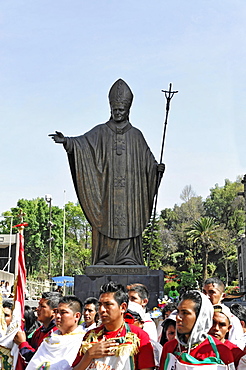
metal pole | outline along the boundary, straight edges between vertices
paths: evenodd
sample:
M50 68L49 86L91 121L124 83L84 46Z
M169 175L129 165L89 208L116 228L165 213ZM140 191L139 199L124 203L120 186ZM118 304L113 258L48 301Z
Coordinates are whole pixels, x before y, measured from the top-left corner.
M64 276L64 272L65 258L65 223L66 215L65 211L66 197L66 192L64 189L64 201L63 218L63 240L62 257L62 276Z
M170 82L169 89L170 90L160 90L165 93L166 101L166 112L164 124L164 128L162 142L160 158L160 164L162 163L163 157L164 148L166 132L168 118L170 107L170 103L175 93L178 93L178 91L171 91L172 89L172 85ZM153 240L154 226L155 222L157 205L158 193L158 188L160 184L161 178L163 174L160 174L158 171L157 178L157 186L155 198L154 203L153 216L151 230L151 237L149 251L147 261L148 268L150 264L150 262L151 255Z
M46 202L49 204L49 221L47 226L49 227L49 237L47 240L48 244L49 242L48 259L48 279L51 279L51 251L52 243L53 239L51 235L52 235L51 229L52 229L53 224L51 220L52 212L52 197L50 194L46 194L45 197Z
M6 217L11 217L10 232L9 250L8 259L8 274L10 271L10 266L11 258L11 254L12 238L12 234L13 220L13 216L8 216Z

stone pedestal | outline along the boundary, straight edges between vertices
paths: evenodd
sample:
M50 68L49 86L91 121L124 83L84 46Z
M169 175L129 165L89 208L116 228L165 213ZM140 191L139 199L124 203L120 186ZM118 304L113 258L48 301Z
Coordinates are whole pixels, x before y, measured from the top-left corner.
M106 265L97 265L93 266L86 267L86 275L79 275L75 276L75 295L83 301L87 298L92 296L98 298L99 296L100 287L104 284L112 280L125 286L135 283L145 284L149 291L150 295L148 306L150 308L157 306L157 300L160 296L162 298L164 294L163 290L164 284L164 272L161 270L149 270L146 266L138 265L112 265L114 266Z

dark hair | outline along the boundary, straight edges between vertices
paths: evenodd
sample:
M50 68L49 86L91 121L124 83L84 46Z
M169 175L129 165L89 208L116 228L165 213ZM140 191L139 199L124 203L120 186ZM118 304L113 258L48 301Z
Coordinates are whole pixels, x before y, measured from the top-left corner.
M64 296L59 300L59 304L67 304L70 309L75 313L78 312L82 315L83 305L81 301L78 297L74 296Z
M211 278L206 279L203 285L206 286L204 285L213 284L211 285L217 284L221 289L223 293L225 289L225 285L224 284L219 278L215 277L211 277Z
M12 302L6 300L4 301L3 302L2 307L5 308L9 308L12 312L14 307Z
M47 300L47 305L52 309L57 308L59 303L59 301L62 296L60 293L56 292L45 292L42 294L42 298Z
M129 292L133 291L137 293L142 300L147 298L148 300L149 298L149 292L146 286L142 284L140 284L136 283L138 284L133 284L129 286L128 285L128 290Z
M186 292L185 292L182 297L182 301L186 300L190 300L194 302L195 304L194 308L196 316L197 318L198 316L201 308L202 302L202 298L200 292L196 290L191 290Z
M170 326L174 326L175 329L176 327L176 321L172 319L168 318L163 322L162 327L163 327L162 332L162 333L160 341L160 344L163 346L168 340L166 336L166 332L169 327Z
M25 310L24 314L25 324L25 329L26 335L27 337L40 326L38 322L34 312L32 308L30 306L26 305L24 306Z
M165 313L169 311L171 311L171 312L177 309L177 304L172 302L171 303L167 303L166 306L163 307L162 312L162 316L164 320L165 318Z
M145 322L143 320L143 319L139 313L135 311L133 311L129 309L128 308L124 314L124 320L128 323L133 324L136 320L140 322L141 323Z
M95 310L98 311L99 303L98 304L98 299L94 297L88 297L84 302L84 308L85 306L85 305L92 304L95 306Z
M244 321L246 325L246 308L241 305L237 303L233 303L230 307L230 309L233 314L233 315L237 316L240 321Z
M169 326L174 325L172 326L176 327L176 321L170 318L167 318L163 323L163 330L165 331L167 330Z
M101 286L100 291L100 295L106 293L115 293L113 294L115 301L118 303L119 307L122 303L126 303L128 304L129 299L128 295L124 286L120 284L118 284L112 281Z

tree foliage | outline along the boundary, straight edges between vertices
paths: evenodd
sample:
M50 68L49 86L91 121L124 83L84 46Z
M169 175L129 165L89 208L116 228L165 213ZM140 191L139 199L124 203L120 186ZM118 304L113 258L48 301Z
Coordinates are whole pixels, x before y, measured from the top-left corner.
M192 225L186 229L186 233L188 241L192 242L192 244L197 246L200 250L202 257L202 268L203 266L202 276L203 282L207 277L208 255L210 251L214 249L218 243L219 237L219 225L216 225L212 217L202 217L199 219L194 221Z
M163 235L168 235L166 246L166 250L172 250L172 253L167 253L162 257L163 265L162 269L165 270L165 265L172 266L181 274L180 280L189 279L193 276L195 277L194 281L198 280L200 284L207 274L220 276L228 285L232 280L237 280L237 238L244 232L245 226L245 202L243 197L238 196L238 193L243 191L243 187L240 176L236 181L232 182L226 179L223 187L219 187L217 183L215 187L210 189L210 193L205 200L195 194L191 186L186 186L181 193L182 204L162 210L160 218L163 222L160 231Z
M48 224L50 217L49 206L43 198L39 198L31 200L20 199L17 203L17 206L2 214L6 218L0 222L0 233L9 233L10 227L10 217L7 216L13 216L13 225L20 223L18 216L21 211L25 213L24 220L29 225L24 229L25 247L25 255L26 267L28 276L33 276L41 278L46 278L48 273L48 264L49 244L47 240L49 237L49 228ZM79 205L69 202L65 207L65 275L73 275L76 273L83 273L85 266L89 264L91 253L91 229ZM56 206L51 206L51 220L53 224L51 234L53 239L51 247L51 276L61 275L62 269L63 239L64 210ZM18 232L14 228L13 233Z
M149 261L149 267L152 269L159 269L162 265L162 260L160 257L162 254L162 248L163 250L161 243L159 229L159 223L157 218L153 224L153 220L150 221L146 229L144 230L142 239L143 243L143 255L146 266L147 265Z

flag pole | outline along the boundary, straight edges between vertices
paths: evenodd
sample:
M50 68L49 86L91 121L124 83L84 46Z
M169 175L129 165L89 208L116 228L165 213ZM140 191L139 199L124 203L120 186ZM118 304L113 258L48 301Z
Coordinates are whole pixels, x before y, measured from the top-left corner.
M24 315L25 295L26 277L25 261L24 254L24 228L29 225L27 224L29 223L23 222L23 217L26 215L24 214L21 209L20 212L18 216L20 219L21 223L12 227L18 227L19 240L18 267L18 273L16 281L16 287L14 301L14 310L17 317L19 318L20 322L20 326L23 331L24 329L25 322L23 321Z
M175 93L178 93L178 91L172 91L172 83L170 83L169 88L169 90L161 90L164 94L165 92L166 104L166 112L165 117L163 134L162 141L160 158L160 162L158 163L162 164L163 159L164 147L165 143L166 131L170 106L171 99L172 99ZM147 262L148 268L150 265L150 261L153 243L153 238L155 221L156 217L157 202L158 196L158 190L163 174L162 172L158 172L157 177L157 187L154 202L153 216L152 220L151 229L151 237L148 256Z

